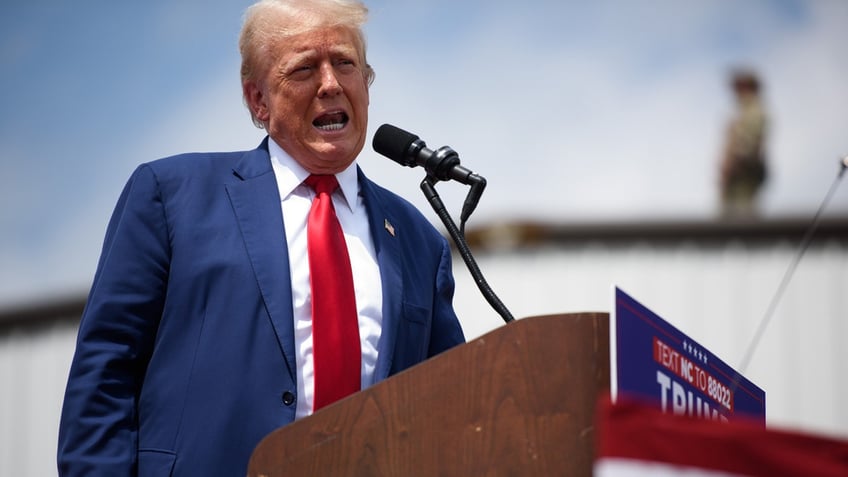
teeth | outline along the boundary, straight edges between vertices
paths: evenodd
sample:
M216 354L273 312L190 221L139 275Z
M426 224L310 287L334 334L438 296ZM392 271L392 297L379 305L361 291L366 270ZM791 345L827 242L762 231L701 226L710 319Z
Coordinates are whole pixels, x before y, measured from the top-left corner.
M346 114L341 112L324 115L313 122L314 126L323 131L331 132L341 130L349 120Z
M334 131L342 129L344 127L344 123L330 123L332 124L319 125L318 128L325 131Z

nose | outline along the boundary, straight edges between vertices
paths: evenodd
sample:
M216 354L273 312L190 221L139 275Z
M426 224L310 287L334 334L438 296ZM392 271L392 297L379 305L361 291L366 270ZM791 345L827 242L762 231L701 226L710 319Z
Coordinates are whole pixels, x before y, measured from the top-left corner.
M336 95L340 93L342 89L332 65L328 64L324 64L321 66L320 77L320 83L318 93L318 97L327 97Z

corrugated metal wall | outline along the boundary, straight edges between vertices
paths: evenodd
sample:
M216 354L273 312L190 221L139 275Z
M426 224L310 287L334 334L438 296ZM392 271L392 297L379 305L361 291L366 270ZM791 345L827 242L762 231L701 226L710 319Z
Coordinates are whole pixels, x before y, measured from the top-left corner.
M740 242L721 247L700 247L684 243L666 246L635 245L623 247L583 246L476 257L489 283L515 317L583 311L612 311L611 285L615 284L737 369L797 249L794 243L750 246ZM768 424L848 437L848 321L848 247L844 241L830 241L813 246L806 252L779 303L744 375L766 391ZM470 276L455 263L458 290L456 306L469 336L476 336L504 323L482 298Z
M77 328L77 319L67 319L31 327L18 326L7 330L0 338L0 476L48 476L57 474L55 457L61 402L73 352Z
M580 311L611 311L611 285L617 285L734 366L738 366L758 324L796 252L794 242L752 243L740 241L713 247L686 241L658 244L637 241L624 245L610 245L600 242L477 255L477 260L489 283L516 317ZM768 424L848 437L848 384L848 326L845 315L848 286L848 244L843 240L829 240L815 244L805 254L745 375L767 391ZM35 326L4 328L0 345L0 475L32 476L55 475L55 451L61 400L75 339L76 319L72 318ZM503 324L482 297L460 259L454 258L457 281L456 307L469 339Z

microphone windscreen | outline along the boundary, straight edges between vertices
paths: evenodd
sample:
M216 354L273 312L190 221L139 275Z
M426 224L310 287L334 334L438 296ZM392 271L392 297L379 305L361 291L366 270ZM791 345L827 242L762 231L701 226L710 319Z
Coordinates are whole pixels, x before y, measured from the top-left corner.
M415 162L406 157L413 142L420 138L413 134L396 127L389 124L384 124L379 127L374 136L372 143L373 149L377 152L403 165L414 166Z

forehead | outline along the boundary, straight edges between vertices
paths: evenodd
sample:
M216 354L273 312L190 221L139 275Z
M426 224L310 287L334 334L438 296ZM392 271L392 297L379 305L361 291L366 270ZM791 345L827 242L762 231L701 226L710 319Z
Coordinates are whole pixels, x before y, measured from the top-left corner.
M348 28L340 27L320 27L300 33L281 39L277 44L278 52L285 56L297 56L321 53L344 53L361 55L361 48L357 35Z

